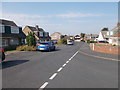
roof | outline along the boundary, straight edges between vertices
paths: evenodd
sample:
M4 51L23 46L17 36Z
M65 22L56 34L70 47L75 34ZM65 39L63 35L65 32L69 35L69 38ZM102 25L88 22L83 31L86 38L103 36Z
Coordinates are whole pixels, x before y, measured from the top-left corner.
M28 26L27 26L28 27L30 28L30 30L34 31L32 32L37 31L36 27ZM37 28L40 29L38 30L43 32L45 31L41 28Z
M109 31L101 31L101 33L104 39L105 38L107 37L107 32Z
M16 26L19 27L12 21L2 19L0 19L0 24L5 25Z
M55 33L51 34L51 36L55 34L58 34L63 35L59 32L53 32Z
M118 24L111 30L116 30L120 29L120 23L116 23Z
M111 30L113 33L113 35L110 35L114 37L115 35L117 38L117 35L120 36L118 35L120 31L120 23L119 23Z

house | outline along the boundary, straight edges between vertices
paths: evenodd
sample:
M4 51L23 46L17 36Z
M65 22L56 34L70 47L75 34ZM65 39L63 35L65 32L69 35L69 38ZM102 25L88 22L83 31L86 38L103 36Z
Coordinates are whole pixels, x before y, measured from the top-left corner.
M62 34L59 32L54 32L54 33L50 35L51 39L51 40L55 40L60 41L62 37Z
M0 31L0 38L1 44L0 42L0 47L7 48L13 48L11 47L16 46L24 44L26 36L25 35L22 31L22 27L17 26L13 21L6 20L2 19L0 19L0 28L1 26Z
M96 41L96 37L97 39L99 35L97 34L85 34L85 40Z
M107 34L108 30L101 30L99 34L98 38L96 38L96 41L108 41L108 35Z
M49 41L51 39L49 35L49 32L45 32L41 27L40 29L38 25L34 26L36 27L30 26L25 26L25 29L24 27L23 31L26 36L31 32L33 32L35 36L36 42L43 41Z
M80 35L75 35L74 38L74 40L80 42L81 38Z
M120 45L120 23L119 23L115 26L117 27L114 27L111 31L110 30L107 34L109 38L109 42L108 40L109 44L116 45Z

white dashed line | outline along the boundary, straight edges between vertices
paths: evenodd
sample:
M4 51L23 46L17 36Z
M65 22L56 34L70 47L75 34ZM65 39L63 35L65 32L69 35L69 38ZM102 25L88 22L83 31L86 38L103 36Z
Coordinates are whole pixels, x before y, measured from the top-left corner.
M62 67L58 69L57 72L60 72L63 68Z
M65 67L67 65L65 64L62 66Z
M46 82L38 89L40 90L44 89L48 84L48 82Z
M54 79L57 74L58 73L54 73L49 79L51 80Z
M69 59L70 60L71 60L75 57L78 52L78 51Z
M78 50L68 61L67 60L65 64L63 64L63 66L58 69L57 72L60 72L63 68L64 67L68 64L66 63L70 63L68 62L73 59L76 55L78 52ZM50 82L46 82L38 89L40 90L44 89L48 84ZM50 80L52 80L56 77L58 73L54 73L49 79Z
M70 58L69 61L71 60Z
M66 61L66 63L69 63L69 61Z

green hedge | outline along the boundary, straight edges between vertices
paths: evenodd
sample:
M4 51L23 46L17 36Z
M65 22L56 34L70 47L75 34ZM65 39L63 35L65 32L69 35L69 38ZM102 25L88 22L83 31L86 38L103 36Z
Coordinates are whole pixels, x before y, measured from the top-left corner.
M14 46L4 47L5 52L8 51L16 50L16 46L17 47L15 44Z
M97 41L93 41L87 40L87 43L97 43Z

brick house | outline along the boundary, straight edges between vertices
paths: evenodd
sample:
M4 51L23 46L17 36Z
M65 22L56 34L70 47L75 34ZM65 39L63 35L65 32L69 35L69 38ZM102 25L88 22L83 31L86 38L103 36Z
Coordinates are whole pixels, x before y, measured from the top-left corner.
M85 40L96 41L97 37L98 39L98 34L85 34Z
M24 41L26 37L24 33L22 31L22 27L17 26L13 21L6 20L2 19L0 19L0 40L1 44L0 42L0 47L7 48L13 48L11 47L16 46L24 44Z
M116 45L120 45L120 23L119 23L115 26L117 27L114 27L110 32L109 30L107 34L109 38L109 44Z
M47 41L51 40L50 35L49 37L49 32L45 32L41 27L40 29L38 25L34 26L36 27L29 26L25 26L25 29L24 27L23 31L26 36L31 32L33 32L35 36L36 42L43 41Z
M55 40L60 41L62 37L62 34L58 32L54 32L54 33L50 35L51 39L51 40Z

